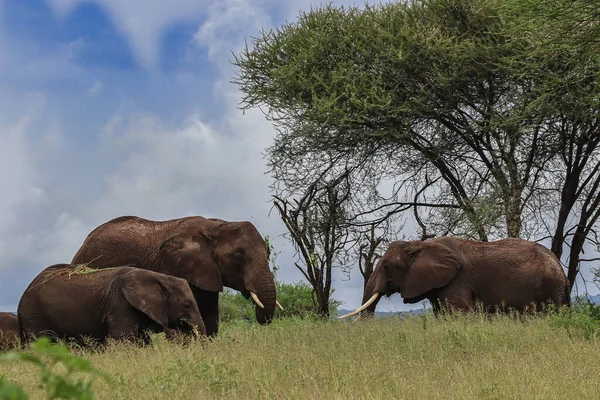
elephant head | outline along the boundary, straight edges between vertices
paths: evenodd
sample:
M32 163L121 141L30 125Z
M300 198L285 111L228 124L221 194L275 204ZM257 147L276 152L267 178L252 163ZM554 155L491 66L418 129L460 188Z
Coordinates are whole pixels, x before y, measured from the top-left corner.
M199 335L206 336L206 330L199 310L187 281L181 278L148 272L141 270L135 270L128 273L124 278L126 282L122 289L124 296L131 305L145 314L162 327L167 332L175 329L198 336Z
M359 313L366 309L373 312L381 296L385 294L389 297L398 291L406 302L414 302L422 300L433 290L441 288L448 284L456 275L461 267L457 254L450 247L435 241L396 241L391 243L373 272L366 285L362 301L363 305L352 312L338 318L350 317Z
M273 317L275 306L281 307L276 300L276 292L274 280L268 264L267 250L265 241L252 223L246 221L240 222L228 222L217 219L208 219L201 217L191 218L180 224L160 246L160 251L164 264L172 266L174 274L183 278L198 289L215 292L222 291L224 286L240 291L246 298L251 297L256 304L256 319L261 324L269 324Z

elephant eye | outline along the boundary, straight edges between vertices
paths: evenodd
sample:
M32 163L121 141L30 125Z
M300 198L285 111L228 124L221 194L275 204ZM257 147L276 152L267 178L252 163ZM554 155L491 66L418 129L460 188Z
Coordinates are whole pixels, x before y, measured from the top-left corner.
M239 250L238 250L233 253L233 257L234 257L239 260L245 259L244 258L245 256L243 251Z

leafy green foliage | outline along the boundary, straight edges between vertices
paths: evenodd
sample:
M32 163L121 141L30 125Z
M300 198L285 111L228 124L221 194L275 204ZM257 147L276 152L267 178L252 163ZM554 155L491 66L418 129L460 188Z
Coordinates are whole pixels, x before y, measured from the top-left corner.
M242 319L255 322L256 321L255 314L255 303L250 299L244 298L240 293L225 289L219 296L219 317L221 322L227 322Z
M317 318L316 307L314 300L313 290L311 286L304 282L287 283L276 281L277 299L284 309L284 312L276 308L275 317L277 319L293 317L306 318ZM220 321L227 322L243 319L252 322L256 322L255 313L255 303L250 299L246 299L239 293L235 293L229 290L225 290L220 294L219 303ZM335 315L342 302L334 299L330 299L330 314Z
M276 282L278 300L284 309L283 311L277 310L276 316L280 318L293 317L317 317L316 309L312 287L306 283L300 282L288 283ZM335 316L338 308L343 303L330 297L329 304L329 314Z
M92 381L87 379L75 379L73 375L79 373L86 373L94 377L100 377L110 382L109 376L93 367L90 361L84 358L69 354L68 348L62 344L55 344L45 337L39 339L32 344L32 353L17 351L12 351L0 356L0 361L20 361L32 364L39 368L39 379L47 394L47 399L68 399L91 400L95 398L91 386ZM0 398L20 400L29 398L21 388L2 377L0 381ZM61 374L56 371L59 364L67 371Z
M584 243L597 243L592 234L600 217L600 138L598 131L600 112L599 8L592 0L416 0L346 8L329 4L300 13L298 19L261 34L233 60L239 71L235 79L243 94L241 109L260 107L279 130L273 146L267 150L275 191L290 192L303 186L324 157L335 159L338 166L361 164L357 171L371 169L379 179L360 177L353 179L352 192L377 193L384 179L393 179L398 191L374 196L378 204L367 200L365 214L372 210L384 219L399 211L421 212L420 226L436 236L448 234L485 241L503 237L552 238L552 250L559 259L567 246L569 253L568 278L573 288Z
M564 328L570 333L577 332L582 333L586 339L600 339L600 305L594 304L586 297L578 297L573 303L570 309L566 308L561 309L558 314L550 316L551 325Z
M26 400L29 398L24 391L20 386L9 381L3 376L0 376L0 399L11 400Z

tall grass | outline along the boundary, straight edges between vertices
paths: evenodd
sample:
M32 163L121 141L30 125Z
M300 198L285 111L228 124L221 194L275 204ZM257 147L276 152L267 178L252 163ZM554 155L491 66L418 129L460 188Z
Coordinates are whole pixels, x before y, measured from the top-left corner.
M277 320L268 326L248 326L245 322L222 324L218 339L208 343L196 343L183 347L167 342L162 335L157 335L152 345L145 348L113 343L105 351L75 350L113 378L112 386L102 381L94 381L94 390L99 399L198 399L202 398L261 399L532 399L598 398L600 391L600 340L589 332L589 325L569 322L572 317L566 314L561 316L529 318L516 320L505 317L455 316L437 319L429 315L402 319L396 318L358 320L354 323L300 319ZM45 398L37 386L36 371L26 364L0 364L0 374L23 386L32 398Z

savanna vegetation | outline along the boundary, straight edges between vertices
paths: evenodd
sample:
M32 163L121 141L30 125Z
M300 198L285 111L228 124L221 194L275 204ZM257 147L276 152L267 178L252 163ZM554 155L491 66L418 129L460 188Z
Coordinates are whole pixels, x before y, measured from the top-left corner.
M46 347L36 353L47 366L57 358L74 369L68 376L64 363L42 370L37 362L1 361L0 366L0 398L20 399L25 397L3 397L7 377L13 387L18 384L34 399L42 399L49 390L58 388L75 396L50 398L92 398L78 396L82 391L93 392L98 399L195 399L199 398L298 399L380 399L449 398L472 399L522 398L533 399L566 398L595 398L600 390L600 327L600 308L579 303L575 311L549 316L516 320L506 316L489 318L476 314L436 318L429 314L406 318L359 319L356 323L295 318L278 319L268 326L248 325L240 320L224 323L215 341L207 343L193 343L186 347L167 342L162 334L155 336L152 346L144 348L114 342L102 351L72 349L72 357L84 356L89 365L55 350L50 352L59 356L39 355L49 352ZM92 367L108 374L108 380L95 374ZM44 386L40 388L40 370L47 377Z
M266 153L273 179L273 203L298 254L294 267L302 273L306 282L277 283L277 298L283 307L269 326L256 325L252 303L237 293L225 292L220 297L221 329L216 339L182 346L157 335L148 348L112 343L105 349L72 349L71 353L43 342L22 353L8 353L0 364L0 397L22 399L26 391L32 399L56 390L73 398L131 399L262 398L450 398L473 399L520 398L596 398L600 392L600 308L582 300L551 315L520 317L473 314L434 317L429 313L411 317L361 318L352 322L332 319L341 304L333 299L333 267L347 273L356 265L366 283L387 243L400 238L426 239L449 235L487 241L513 236L545 243L564 264L572 289L582 266L599 261L587 253L600 247L596 231L600 210L600 57L600 9L594 0L424 0L389 3L352 8L325 5L300 14L298 19L257 35L233 61L239 71L234 80L243 93L241 109L260 107L277 129L275 140ZM93 367L107 374L92 381Z

